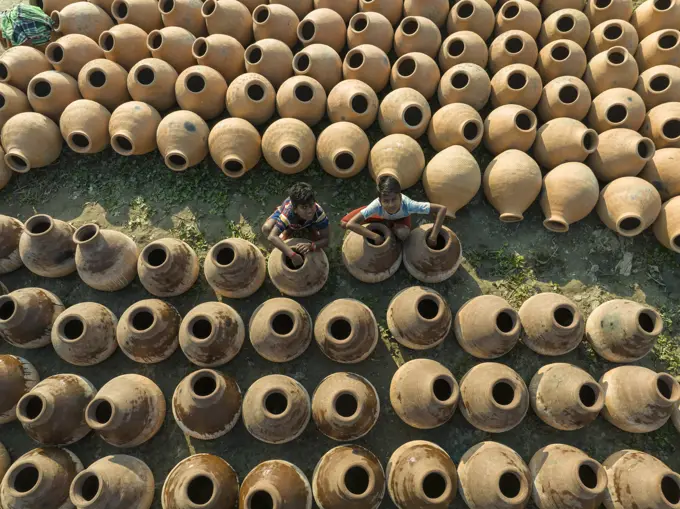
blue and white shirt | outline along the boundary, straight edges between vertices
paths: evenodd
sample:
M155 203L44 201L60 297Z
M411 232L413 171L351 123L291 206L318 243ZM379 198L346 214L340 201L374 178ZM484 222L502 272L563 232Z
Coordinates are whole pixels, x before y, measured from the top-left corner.
M406 196L401 193L401 207L396 213L390 214L384 210L378 198L373 201L361 211L361 215L366 219L370 217L375 216L385 220L396 220L405 218L413 214L429 214L431 209L429 202L421 202L415 201Z

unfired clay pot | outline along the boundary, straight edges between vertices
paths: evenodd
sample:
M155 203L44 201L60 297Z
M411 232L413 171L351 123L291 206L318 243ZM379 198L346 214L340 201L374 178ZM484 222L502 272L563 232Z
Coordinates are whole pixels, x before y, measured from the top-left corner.
M211 440L221 437L233 429L241 414L241 404L242 400L240 388L234 379L217 371L209 369L201 369L190 374L179 383L173 395L172 402L172 411L176 423L183 433L199 440Z
M369 357L377 345L380 335L374 314L369 307L357 300L345 298L333 301L325 306L318 314L314 326L314 337L322 352L333 361L345 364L351 364L361 362Z
M170 297L180 295L190 289L198 277L199 263L195 252L188 244L180 240L172 238L163 238L149 243L142 251L138 261L138 272L141 283L149 293L158 297Z
M491 161L484 171L483 178L484 194L493 207L499 212L501 221L510 223L520 221L524 219L523 215L526 210L536 199L541 191L542 177L540 169L537 163L523 151L512 148L502 152ZM508 105L501 108L512 106Z
M262 303L252 314L248 328L250 342L257 353L269 361L282 363L295 359L305 352L312 340L313 324L311 317L304 307L292 299L284 298L273 298Z
M407 239L404 246L404 265L412 276L425 283L438 283L450 278L457 270L462 260L462 247L458 238L448 227L443 226L437 239L436 246L430 247L427 243L433 224L424 224L413 230Z
M673 65L677 66L680 61L680 30L666 29L657 31L643 39L640 44L635 53L635 57L641 72L658 65Z
M243 421L246 428L251 435L262 442L273 444L281 444L289 442L299 437L305 429L311 417L311 404L309 395L304 387L294 379L283 375L269 375L259 379L251 385L245 395L243 402ZM246 486L245 479L242 488Z
M638 130L642 127L645 120L645 106L640 96L635 92L631 90L622 88L613 88L603 92L593 99L592 105L588 115L588 123L594 130L600 133L610 129L619 128L626 128L634 130ZM642 129L643 135L650 136Z
M490 94L490 79L486 71L481 67L473 63L461 63L453 66L446 71L439 82L437 94L440 105L443 106L457 102L468 104L478 111L482 109L488 101Z
M425 17L434 22L437 26L441 27L446 23L446 19L450 9L449 5L446 1L440 0L420 1L422 0L406 0L404 3L404 11L406 16L420 16Z
M54 323L59 314L64 311L64 306L58 297L49 291L38 288L22 288L5 295L0 296L0 333L7 342L17 347L27 349L34 349L43 347L51 342L51 330Z
M536 63L538 56L538 48L534 39L528 34L521 30L511 30L501 34L494 39L489 48L489 68L492 74L494 74L507 65L516 64L523 64L533 67Z
M680 252L680 198L674 197L663 204L659 215L653 226L653 231L657 239L663 246L676 252Z
M524 302L519 311L519 316L523 327L522 342L532 350L542 355L555 356L565 354L577 348L583 339L585 327L585 320L574 302L562 295L550 292L546 292L532 296Z
M230 84L227 90L226 100L227 110L231 116L241 118L249 122L254 125L259 125L269 120L274 113L275 109L275 99L276 93L271 83L263 76L253 73L247 73L239 76Z
M158 148L165 161L166 166L174 171L184 171L188 168L199 164L208 154L208 144L209 128L205 121L195 112L180 110L171 113L164 117L159 124L156 135Z
M300 41L306 46L313 44L324 44L329 46L339 53L344 48L346 41L346 26L342 16L333 10L326 8L316 8L304 17L297 26L297 34Z
M421 137L425 132L430 124L431 110L426 98L419 92L411 88L399 88L389 93L380 104L378 119L381 130L385 135L398 134L405 134L415 139Z
M52 20L52 26L54 31L61 35L76 34L82 34L97 42L101 33L106 30L110 29L114 24L112 19L104 10L93 3L87 2L76 2L66 6L58 11L53 11L50 16Z
M234 508L238 503L239 482L237 474L228 462L217 456L210 454L194 454L180 461L167 476L163 485L161 501L162 509L182 509L193 506L199 506L207 509Z
M157 110L152 106L143 102L131 101L120 106L114 110L109 121L109 131L111 138L111 146L117 153L124 156L145 154L156 149L156 133L161 117Z
M127 26L124 30L129 31L129 26L138 27L145 32L149 32L163 27L163 23L160 12L158 8L158 3L152 0L114 0L110 4L110 13L119 24L114 29L122 25ZM122 32L123 30L117 29L116 31Z
M429 143L439 152L454 145L459 145L469 151L474 150L481 143L484 131L484 127L480 115L473 107L466 104L453 103L442 107L434 114L427 130ZM381 112L383 107L381 104Z
M432 289L420 286L414 286L405 289L396 294L390 303L387 313L387 323L393 338L402 345L415 350L423 350L435 347L443 342L450 332L453 318L449 306L441 295Z
M253 244L246 240L238 238L230 238L221 241L214 245L207 254L204 264L204 272L206 279L217 295L229 298L246 298L256 292L263 284L266 274L266 268L265 259L261 251Z
M72 238L75 229L70 224L43 214L38 214L28 219L24 225L24 231L21 236L19 244L19 252L23 263L31 272L44 277L63 277L75 271L75 254L76 246Z
M9 273L20 268L23 264L20 257L19 248L20 239L23 231L23 224L18 219L8 216L0 215L0 275Z
M61 115L66 106L76 100L81 99L77 81L72 77L66 73L55 71L45 71L35 76L29 83L27 91L27 96L33 110L46 116L58 123Z
M562 164L570 162L583 162L591 154L597 150L598 144L598 134L592 129L588 129L583 123L571 118L555 118L542 125L538 130L533 149L534 158L544 168L551 170Z
M158 8L161 14L162 20L165 27L180 27L188 31L196 37L205 36L207 31L206 25L210 25L210 20L204 18L207 9L202 9L201 2L196 0L164 0L158 3Z
M368 380L354 373L342 372L337 372L323 379L315 390L312 397L312 416L320 432L331 439L343 442L356 440L366 435L374 426L378 420L380 412L380 401L375 388Z
M39 113L29 112L23 112L15 115L6 122L2 128L1 134L2 142L5 152L4 160L6 165L16 173L25 173L34 168L38 168L50 165L60 156L63 141L57 124L47 117Z
M434 22L427 18L420 16L408 15L401 20L399 27L395 30L394 41L394 46L395 52L398 56L402 56L408 53L415 52L423 53L432 58L436 57L442 42L440 30Z
M663 200L667 200L680 194L680 176L673 170L680 161L680 149L676 148L665 148L656 151L653 158L646 164L642 171L638 176L653 184L660 194Z
M584 219L597 205L599 197L599 185L597 179L591 170L585 164L574 162L560 164L549 172L543 179L543 188L540 199L541 207L546 218L542 223L547 229L556 232L568 232L570 224Z
M347 233L343 243L342 251L343 263L352 276L366 283L379 283L394 275L402 263L402 246L390 228L380 223L367 223L366 227L370 230L380 234L384 239L382 243L377 244L366 238L351 231Z
M164 111L175 105L176 99L174 92L174 86L177 79L178 75L174 68L168 63L162 60L155 58L147 58L140 61L131 68L127 80L128 91L133 100L145 103L157 110Z
M593 26L591 36L586 47L586 53L589 59L615 46L624 47L630 54L634 54L638 45L639 38L637 33L632 25L624 20L612 19Z
M377 12L385 16L390 22L392 26L396 26L402 18L403 4L400 0L359 0L359 8L361 12Z
M143 59L151 57L151 53L146 45L147 37L147 32L138 26L127 23L117 25L102 33L99 38L99 46L103 50L105 58L118 64L128 71L138 62ZM115 0L119 6L118 8L126 3L130 3L133 0ZM157 13L157 7L154 2L153 8ZM154 27L153 30L160 27Z
M659 194L652 184L637 177L622 177L613 181L602 189L596 209L599 217L606 226L623 236L630 237L638 235L655 221L661 209L661 199Z
M17 419L16 408L18 401L39 382L40 378L36 369L30 362L20 357L5 354L0 356L0 388L4 397L0 400L0 424L11 422Z
M182 109L192 111L205 120L209 120L221 115L225 108L225 96L227 89L227 83L219 72L207 66L199 65L186 68L179 76L175 84L175 92L178 104Z
M666 373L657 373L647 368L640 366L621 366L610 370L601 377L600 383L605 389L605 402L603 415L610 423L619 428L630 433L648 433L656 430L663 426L670 418L674 408L680 400L680 386L674 378Z
M102 440L116 447L123 448L130 448L138 446L152 438L158 431L163 423L166 411L166 405L163 394L159 388L152 380L137 374L125 374L112 379L101 388L85 410L85 418L88 426L96 431Z
M295 76L286 80L279 89L276 97L277 111L282 118L294 118L302 121L310 127L315 125L324 117L326 110L326 92L319 82L313 78L302 76Z
M633 2L630 0L612 0L604 1L588 0L585 5L584 12L588 18L592 26L596 26L601 23L608 20L613 19L629 20L633 12Z
M367 84L377 93L381 92L389 82L391 66L386 53L379 48L369 44L365 44L356 47L347 52L343 64L343 78L346 80L358 80Z
M364 130L368 129L373 123L377 117L379 102L375 91L367 84L362 81L354 79L347 79L337 84L328 95L327 102L327 111L329 119L335 123L347 121L352 123Z
M447 206L447 215L454 218L457 211L472 200L481 186L481 175L478 164L472 155L464 147L455 145L445 148L430 160L423 174L423 186L430 202L441 204Z
M653 158L655 151L655 146L652 140L644 137L630 129L616 128L604 132L599 135L599 141L597 149L587 158L586 163L593 171L600 181L607 182L623 177L632 177L638 175L647 162Z
M494 359L506 354L517 344L521 330L521 324L518 314L503 298L492 295L483 295L474 298L465 303L458 311L455 317L454 324L455 335L461 347L469 354L482 359Z
M178 333L181 317L173 306L163 301L156 299L148 299L136 302L126 309L117 325L116 334L117 341L124 354L134 361L145 364L151 364L163 361L171 356L178 347Z
M78 76L78 86L84 99L86 99L98 102L108 110L112 111L122 104L130 100L130 96L127 88L127 79L128 73L122 66L113 61L105 59L96 59L84 65Z
M458 479L455 465L447 453L441 447L431 442L417 440L406 443L393 452L388 462L386 470L387 480L387 486L391 499L398 509L409 509L413 507L440 507L444 508L450 505L455 498L458 488Z
M312 509L312 489L304 473L297 466L282 460L271 460L258 464L243 480L239 496L239 507L250 509L255 509L260 505L269 506L279 509Z
M75 152L88 154L100 152L109 146L109 135L108 128L110 113L106 108L97 102L86 99L81 99L73 102L65 108L60 118L60 130L69 147Z
M370 145L368 137L360 127L350 122L337 122L327 127L318 137L316 150L319 163L326 173L337 178L349 178L359 173L367 164Z
M253 35L251 14L248 7L242 3L234 0L208 0L202 4L199 2L191 2L197 5L204 19L207 30L211 35L222 34L235 38L245 48L252 40ZM198 36L206 34L193 34Z
M104 58L104 52L95 41L84 35L78 34L70 34L59 38L56 42L49 43L45 51L45 55L50 64L58 71L64 72L76 78L84 65L92 60L100 58Z
M540 45L544 46L551 42L562 39L572 40L581 47L584 48L590 37L591 25L586 16L579 10L571 8L566 8L557 10L545 18L539 36L538 41Z
M526 0L510 0L501 6L496 17L496 35L513 30L525 31L531 38L536 39L539 34L542 23L541 14L537 6Z
M587 59L584 51L576 42L566 39L559 39L545 45L541 50L538 57L537 69L544 83L548 83L552 80L561 76L572 76L576 78L581 78L586 70L587 64Z
M535 114L530 110L522 106L511 104L507 104L492 110L484 121L483 136L484 145L492 154L497 155L508 150L513 149L526 153L534 143L536 136L537 120Z
M28 101L26 94L17 88L4 83L0 83L0 96L2 104L0 107L0 128L13 116L19 113L31 111L31 107ZM5 178L0 177L0 188L6 186ZM2 172L4 176L6 174Z
M431 99L437 89L440 79L440 74L439 69L435 61L427 55L417 52L405 54L397 60L392 68L390 80L392 89L403 88L412 88L424 96L427 100Z
M351 18L358 10L358 2L355 0L314 0L314 9L329 8L340 14L346 24Z
M245 71L244 49L240 42L233 37L223 34L214 34L207 37L196 38L192 47L192 53L199 65L211 67L219 72L229 84Z
M13 86L25 92L31 79L37 74L51 69L50 63L44 54L40 51L30 46L14 46L6 50L0 57L0 81L5 84Z
M484 0L465 0L456 4L451 10L447 19L447 30L449 34L461 31L470 31L479 35L483 40L487 40L492 34L495 26L495 15L491 6Z
M283 294L294 297L301 297L313 295L321 290L327 281L329 273L329 264L327 256L323 250L319 250L302 255L304 260L301 266L295 267L290 259L283 254L279 249L274 249L269 257L268 264L268 274L275 287ZM286 241L289 246L293 246L299 243L304 239L293 238Z
M496 107L506 104L517 104L532 109L538 104L542 90L542 85L541 78L536 70L531 67L524 64L511 64L498 71L491 80L491 104Z
M641 135L651 138L657 148L661 149L666 148L680 148L680 102L671 102L654 107L648 111L647 115L640 131Z
M680 67L669 65L657 65L641 73L634 89L641 97L645 105L648 110L658 105L670 102L680 102Z
M303 75L316 79L324 88L327 94L342 80L342 60L336 51L332 48L324 44L312 44L297 52L293 60L293 70L296 75Z
M100 304L92 302L83 302L70 307L61 313L53 325L51 335L51 341L57 355L67 362L79 366L90 366L102 362L111 356L117 348L116 335L117 318L108 308Z
M276 39L286 43L289 47L293 47L298 42L297 33L297 26L300 20L293 10L284 5L278 4L273 4L269 5L263 4L254 9L252 15L252 22L254 37L256 41L269 38Z
M278 88L285 81L293 75L292 65L293 55L289 47L283 42L273 39L263 39L247 47L245 54L245 64L247 72L260 74L270 81L274 88Z
M596 96L605 91L614 88L620 88L633 89L638 79L639 72L637 63L629 52L623 47L615 46L594 56L590 61L583 77L593 96Z
M294 118L282 118L270 124L262 137L262 153L267 162L276 170L285 174L294 174L305 170L314 161L316 141L314 134L308 125L302 121Z
M466 29L465 31L455 32L449 35L443 42L438 57L438 62L443 73L455 65L466 63L478 65L480 67L485 68L488 61L488 50L485 41L477 34Z
M659 30L669 28L676 28L680 22L680 4L673 0L666 2L658 0L649 0L639 5L632 14L630 21L635 28L641 39Z
M363 44L370 44L376 46L386 53L392 50L394 35L394 30L389 20L383 15L377 12L361 12L352 16L349 22L347 32L347 44L350 49Z

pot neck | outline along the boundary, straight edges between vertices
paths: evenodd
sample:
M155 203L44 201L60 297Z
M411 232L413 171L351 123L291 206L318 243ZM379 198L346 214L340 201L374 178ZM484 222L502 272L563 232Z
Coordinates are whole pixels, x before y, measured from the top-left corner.
M192 375L189 381L191 399L195 406L202 408L217 405L222 398L226 389L226 385L223 378L213 371L209 370L200 370Z
M55 401L53 395L46 392L38 391L32 391L22 397L17 406L17 418L24 426L31 427L35 427L45 425L51 418L54 413L55 407Z

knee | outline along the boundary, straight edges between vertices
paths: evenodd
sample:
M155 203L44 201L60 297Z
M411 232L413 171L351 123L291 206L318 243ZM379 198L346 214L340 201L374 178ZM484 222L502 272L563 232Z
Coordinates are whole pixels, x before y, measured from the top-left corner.
M406 227L402 226L394 229L394 233L397 237L399 240L404 241L409 237L410 233L410 229Z
M267 237L268 237L271 232L272 228L272 226L267 222L262 226L261 230L263 234Z

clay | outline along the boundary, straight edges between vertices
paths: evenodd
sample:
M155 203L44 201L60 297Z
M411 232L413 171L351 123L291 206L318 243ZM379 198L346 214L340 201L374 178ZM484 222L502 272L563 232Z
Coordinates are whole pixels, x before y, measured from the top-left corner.
M198 65L186 68L179 76L175 84L175 94L179 105L182 109L194 112L205 120L210 120L222 114L225 108L225 96L227 89L227 83L219 72L207 66Z
M595 27L603 22L614 19L620 19L626 21L630 19L633 12L633 4L632 0L587 0L584 11L590 22L591 26Z
M291 463L281 460L271 460L259 464L247 475L242 484L239 496L239 507L256 509L257 504L274 507L278 509L312 509L312 490L309 482L302 471Z
M447 206L447 216L454 218L457 211L468 203L475 196L481 185L481 175L478 164L472 155L464 147L453 145L444 149L432 158L425 169L423 176L423 185L429 201Z
M80 71L84 65L92 60L105 57L104 51L99 47L97 43L85 35L77 34L71 34L58 38L60 40L50 43L45 50L45 56L54 69L68 74L75 78L77 78Z
M630 21L635 28L641 39L643 39L653 33L663 29L676 28L680 22L680 2L674 1L648 0L639 5L633 12Z
M238 41L243 47L247 47L252 41L253 37L253 27L250 9L242 3L234 0L208 0L201 5L200 2L196 2L204 20L209 34L214 35L220 34L232 37Z
M479 35L483 40L487 40L492 34L495 26L495 15L491 6L484 0L464 0L455 4L448 15L446 27L449 34L461 31L470 31Z
M364 130L371 126L377 117L379 105L378 98L375 91L367 84L362 81L354 79L347 79L337 84L328 95L327 102L327 111L329 119L333 122L342 122L346 121L354 124Z
M261 155L261 138L256 129L248 122L239 118L230 118L221 121L212 128L208 139L209 149L212 158L226 176L232 178L239 178L254 167L259 162Z
M419 92L411 88L399 88L387 94L380 104L378 119L381 130L385 135L404 134L416 139L423 135L427 129L430 122L431 114L430 107L425 97Z
M290 260L279 249L273 249L268 261L268 271L271 281L278 290L285 295L296 297L310 296L320 291L328 280L329 268L328 258L323 250L319 250L302 255L304 260L302 266L296 268ZM305 240L304 239L294 238L286 241L289 246L293 246Z
M534 143L536 136L537 120L535 114L525 107L513 104L506 104L491 111L484 122L483 135L484 145L494 156L511 149L518 150L526 153Z
M570 40L574 42L582 48L585 48L586 44L589 40L591 30L591 26L587 17L580 10L569 8L558 10L549 15L544 21L538 39L540 46L546 46L548 43L562 39Z
M630 23L622 20L608 20L594 27L592 31L591 36L586 47L586 53L589 59L593 58L596 55L613 47L624 47L630 54L634 54L638 45L639 39L637 33Z
M532 110L539 102L542 90L542 86L541 79L537 71L531 67L524 64L512 64L503 68L492 77L491 82L491 102L494 107L498 107L505 104L518 104Z
M260 250L253 243L236 237L223 240L212 246L207 255L204 264L204 273L206 279L216 294L229 298L246 298L255 293L263 284L266 274L265 258Z
M438 27L442 27L445 23L450 9L449 3L444 0L405 0L404 5L404 10L405 16L422 16L434 22Z
M0 356L0 387L2 390L3 397L0 401L0 424L5 424L13 421L17 419L16 406L21 397L29 391L39 382L40 378L36 369L30 362L20 357L5 354Z
M427 18L420 16L408 16L403 18L396 31L394 37L394 48L397 55L402 56L408 53L417 52L423 53L432 58L436 57L441 45L442 40L440 31L436 24Z
M264 39L248 46L245 52L245 65L248 73L256 73L265 77L276 88L280 87L282 83L293 75L292 65L293 55L290 49L285 43L272 39Z
M126 309L121 316L116 329L116 336L118 344L125 355L136 362L146 364L158 363L170 357L178 347L178 334L181 317L173 306L163 301L156 299L147 299L136 302Z
M269 3L272 4L279 4L284 5L293 10L300 20L315 8L313 0L275 0ZM259 5L262 0L246 0L244 3L252 13L257 5Z
M319 312L314 325L314 333L315 339L321 350L330 360L345 364L352 364L360 362L368 358L376 347L380 336L376 320L371 309L359 301L354 299L345 298L335 300L328 304Z
M606 226L623 236L630 237L638 235L655 221L661 209L661 199L659 194L652 184L640 178L628 176L619 178L605 186L601 192L596 209L599 217Z
M23 229L23 224L18 219L0 214L0 274L7 274L16 270L23 266L19 252L19 244Z
M72 239L74 229L70 224L43 214L38 214L28 219L24 226L24 231L21 236L19 247L22 262L31 272L44 277L62 277L72 273L76 270L75 259L75 244Z
M428 134L428 140L435 150L441 151L454 145L459 145L469 151L473 150L481 143L484 131L481 117L474 108L466 104L458 104L454 103L442 107L434 114L427 130Z
M101 388L94 398L88 405L85 411L85 418L87 423L99 436L103 440L109 444L121 448L130 448L135 447L149 440L158 432L164 421L166 410L166 404L162 392L152 380L137 374L125 374L112 379Z
M28 101L26 94L17 88L4 83L0 83L0 97L2 105L0 107L0 129L13 116L19 113L31 111L31 107ZM7 184L3 181L3 177L0 177L0 182L4 182L3 187Z
M542 183L542 175L538 165L525 151L512 148L501 153L492 160L486 168L483 175L484 194L489 202L499 213L499 219L503 222L510 223L524 220L523 214L536 199L541 191Z
M2 144L5 150L4 160L6 165L16 173L25 173L34 168L46 166L54 162L61 154L62 141L58 126L55 122L40 113L26 112L16 114L6 122L2 128Z
M202 506L206 509L232 508L237 506L239 487L239 483L237 474L228 462L217 456L210 454L194 454L180 461L171 471L166 478L162 490L161 502L163 509L182 509L193 506Z
M581 121L587 114L591 106L592 98L589 90L585 83L578 78L571 76L563 76L554 79L545 85L537 109L538 115L544 123L560 117L566 117Z
M415 350L423 350L433 348L442 343L450 332L453 318L449 305L439 293L429 288L421 286L413 286L404 289L395 295L389 305L387 313L387 324L394 339L402 345Z
M0 82L15 87L24 92L26 91L29 83L34 76L45 71L51 70L50 63L43 53L36 49L29 46L16 46L7 49L0 57Z
M135 155L140 155L156 150L156 132L162 117L155 108L143 102L133 101L123 104L114 110L109 121L109 131L111 138L111 146L118 154L126 156Z
M657 239L663 246L676 252L680 252L680 200L675 197L663 204L659 215L653 226L653 231Z
M296 53L292 64L295 75L301 75L316 79L322 86L328 95L342 79L342 60L336 51L332 48L324 44L311 44Z
M174 92L174 86L177 79L178 75L174 68L165 61L155 58L148 58L140 61L132 67L127 78L127 84L130 95L134 101L145 103L156 110L160 111L164 111L175 105L176 99Z
M408 509L412 507L448 507L456 497L458 479L455 465L447 453L435 443L417 440L406 443L393 452L388 462L386 470L387 478L387 486L390 497L398 509Z
M538 57L538 49L535 40L528 34L521 30L511 30L502 33L495 38L489 47L489 68L492 74L496 73L504 67L513 64L522 64L534 67Z
M620 366L606 372L599 381L606 389L603 415L605 419L618 428L630 433L649 433L662 427L670 418L674 408L680 400L680 387L677 381L667 373L657 373L647 368L640 366Z
M78 76L78 87L84 99L98 102L108 110L112 111L122 104L131 100L127 87L127 78L128 74L122 66L110 60L104 59L96 59L84 65ZM108 118L105 123L108 124Z
M462 261L462 248L458 237L447 227L443 225L435 247L430 247L426 242L432 228L433 224L424 224L413 230L407 239L404 246L404 266L413 277L425 283L438 283L446 280L453 276ZM463 191L457 190L460 194L452 199L460 199ZM465 186L464 182L459 182L461 187ZM451 214L455 214L455 210L451 210Z
M345 80L358 80L367 84L377 93L383 90L389 81L390 75L390 62L385 52L375 46L365 44L356 47L347 52L343 64L343 76Z
M342 18L345 23L348 23L353 15L358 11L358 4L357 0L314 0L314 9L328 8L338 13Z
M309 395L304 387L294 379L283 375L268 375L257 380L249 388L245 395L243 402L243 421L246 428L253 437L263 442L271 444L281 444L289 442L299 437L306 428L311 416L311 404ZM242 490L246 489L247 483L247 478L243 481Z
M581 78L586 70L587 64L587 59L584 50L576 42L565 39L560 39L549 43L542 48L538 57L537 69L544 83L547 83L561 76L572 76L576 78Z
M565 354L577 348L583 338L585 327L584 319L574 302L564 296L555 293L545 292L533 296L526 300L518 312L523 327L522 342L532 350L542 355L555 356Z
M680 102L670 102L655 107L648 111L640 132L643 136L650 137L657 149L670 148L680 148Z
M626 176L636 176L653 157L655 153L655 146L651 139L642 136L633 130L617 128L606 131L600 135L597 150L587 158L586 163L593 171L600 181L607 182Z
M251 316L248 328L250 342L257 353L268 361L281 363L290 361L302 355L311 343L313 323L311 317L304 307L292 299L282 298L268 299L257 308Z
M253 10L252 17L252 22L254 37L256 41L269 38L279 40L285 43L290 47L294 46L298 43L297 33L298 17L293 10L284 5L276 4L270 5L260 5Z
M410 88L415 90L424 96L427 100L431 99L435 92L440 79L440 73L436 62L431 58L423 53L414 52L403 55L397 60L392 68L390 79L392 89L405 88Z
M100 152L109 146L109 135L108 128L110 113L106 108L97 102L85 99L80 99L69 104L64 110L60 119L60 130L69 147L73 152L88 154Z
M386 53L392 50L394 35L394 30L389 20L382 14L375 12L362 12L353 15L348 25L347 34L347 44L350 49L363 44L370 44L379 48Z
M646 108L649 110L658 105L670 102L680 102L680 67L669 65L659 65L651 68L641 73L635 85L634 89L642 98Z
M316 140L310 127L300 120L292 118L282 118L269 125L262 138L262 152L266 160L273 169L285 174L294 174L305 170L313 161L315 157Z
M324 44L329 46L339 53L343 50L346 42L346 25L341 15L334 11L328 8L316 8L304 17L297 26L297 34L300 41L306 46L313 44Z
M680 149L674 148L664 148L656 151L653 157L645 166L642 171L638 176L650 182L658 190L663 201L666 201L675 196L680 195L680 175L674 170L680 161Z
M160 297L169 297L179 295L189 290L198 277L199 265L196 254L190 246L181 240L170 238L164 238L152 242L143 249L139 258L137 267L140 281L146 290L153 295Z
M638 79L638 67L636 62L624 47L613 47L594 56L590 61L583 77L593 96L596 96L607 90L614 88L618 88L633 89Z
M164 117L159 124L156 136L158 149L167 167L174 171L180 172L197 165L208 155L208 144L209 128L206 122L197 114L189 111L179 110L171 113Z
M517 344L521 330L521 325L519 317L516 311L512 309L505 299L492 295L481 295L466 302L457 312L454 322L454 332L460 346L469 354L482 359L492 359L500 357L509 352ZM491 367L479 373L490 372ZM502 406L511 402L503 403L499 401ZM491 366L495 366L495 363L487 363Z
M196 64L195 60L192 53L192 49L195 39L194 35L186 29L175 26L169 26L164 28L150 32L147 38L147 46L150 51L153 58L159 59L167 62L179 73Z
M509 0L502 5L496 16L496 27L495 31L497 35L513 30L519 30L525 32L534 40L538 37L542 23L541 13L538 8L530 2L525 0Z
M606 471L602 465L577 448L561 444L552 444L538 450L532 458L529 465L533 479L533 500L539 509L556 509L566 507L576 509L596 509L600 507L605 495L608 479Z
M381 14L387 18L393 27L399 24L402 17L403 3L401 0L359 0L359 8L361 12L376 12Z
M236 310L226 304L219 302L205 302L193 308L183 319L179 331L179 343L183 352L190 362L202 367L215 367L223 365L234 359L241 349L245 338L245 327L242 319Z
M66 106L76 100L81 98L76 80L67 74L56 71L46 71L37 75L30 81L27 92L27 96L33 110L46 116L58 123L61 115Z
M599 139L598 135L593 129L589 129L582 123L577 120L569 118L556 118L545 123L538 129L533 149L534 158L543 167L549 170L568 162L583 162L591 154L597 150Z
M206 15L208 11L207 2L203 3L203 8L199 0L163 0L158 3L158 8L161 14L162 20L165 27L179 27L185 29L196 37L206 36L208 32L213 33L210 26L211 22ZM209 0L210 2L217 3L216 0ZM250 23L246 24L250 29ZM218 4L226 3L226 1Z
M369 155L369 169L372 179L376 180L383 175L389 175L399 180L402 191L416 184L423 173L425 163L423 151L418 143L409 136L401 134L395 134L384 137L373 146Z
M161 14L158 8L158 3L154 0L114 0L111 3L111 14L118 23L113 29L122 25L126 25L125 29L117 29L121 32L126 31L129 33L134 31L129 29L129 26L135 26L147 33L153 30L162 29L163 25Z
M479 111L487 104L491 90L490 79L486 71L478 65L473 63L462 63L455 65L448 69L441 78L438 87L437 95L440 105L443 106L454 103L463 103L468 105Z
M474 32L468 31L460 31L449 35L442 43L438 57L438 63L443 73L452 67L459 64L468 63L475 64L482 68L486 67L488 60L488 50L485 42L479 35Z
M539 6L542 16L546 18L553 13L562 9L574 9L581 12L585 6L586 0L546 0L541 2Z
M318 137L316 150L319 163L326 173L336 178L349 178L360 173L367 163L370 148L370 144L367 136L361 128L350 122L338 122L327 127Z
M356 440L368 434L377 422L380 412L380 401L375 387L366 379L354 373L342 372L336 372L322 380L315 390L312 399L312 416L316 425L321 433L333 440L344 442Z
M53 11L50 16L51 17L54 31L61 35L80 34L87 36L96 43L99 39L100 34L114 25L113 21L106 11L94 4L89 2L75 2L64 7L58 11Z
M264 123L271 118L275 110L275 97L276 93L273 86L265 77L255 73L247 73L239 76L230 84L227 90L226 100L227 110L232 117L241 118L256 126Z
M295 76L288 79L282 84L277 93L276 99L277 109L280 117L285 118L294 118L302 121L310 127L315 125L324 117L326 109L326 92L319 82L313 78L302 76Z
M197 60L198 65L211 67L220 73L227 83L230 83L245 72L244 48L238 40L233 37L222 34L214 34L207 37L197 38L194 42L192 48L192 55Z
M651 34L641 41L635 55L640 71L644 71L658 65L673 65L677 66L680 62L680 31L671 29L666 29Z
M599 197L599 185L597 179L593 173L586 165L576 162L568 162L555 167L543 179L543 189L540 199L541 207L546 218L542 224L549 230L563 233L569 231L569 225L585 218L596 207Z
M352 276L365 283L378 283L384 281L396 273L402 262L402 246L390 228L380 223L369 223L365 225L369 230L379 233L384 239L382 243L377 244L360 235L353 232L348 232L344 240L342 250L343 263Z
M183 433L193 438L201 440L213 440L224 435L233 429L241 414L241 392L236 380L215 370L201 369L190 374L179 383L173 395L172 402L172 411L176 423Z

